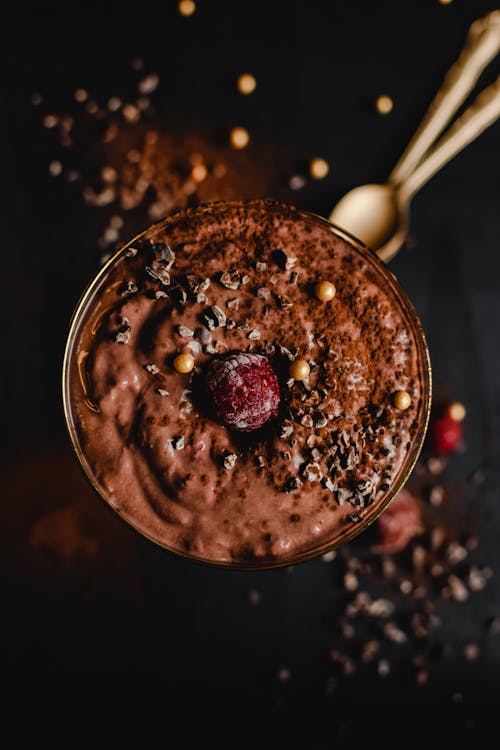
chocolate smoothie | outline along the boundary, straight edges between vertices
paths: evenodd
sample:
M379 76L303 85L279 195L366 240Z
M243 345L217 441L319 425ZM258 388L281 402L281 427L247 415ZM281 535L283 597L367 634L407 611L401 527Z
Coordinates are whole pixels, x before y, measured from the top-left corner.
M74 318L65 359L65 408L73 443L87 476L108 504L130 525L161 547L204 562L244 568L284 565L321 553L353 537L379 514L406 479L418 455L425 434L430 398L430 372L426 346L415 312L389 270L373 254L325 220L278 203L262 201L213 203L175 214L151 228L120 250L89 287Z

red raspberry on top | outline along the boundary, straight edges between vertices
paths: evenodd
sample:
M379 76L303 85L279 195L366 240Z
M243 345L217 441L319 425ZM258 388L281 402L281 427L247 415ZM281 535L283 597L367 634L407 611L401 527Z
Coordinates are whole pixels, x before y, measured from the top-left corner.
M230 428L242 432L248 432L258 429L277 415L280 401L280 390L277 377L268 359L262 355L239 352L213 361L209 366L206 377L206 391L213 412L218 421Z

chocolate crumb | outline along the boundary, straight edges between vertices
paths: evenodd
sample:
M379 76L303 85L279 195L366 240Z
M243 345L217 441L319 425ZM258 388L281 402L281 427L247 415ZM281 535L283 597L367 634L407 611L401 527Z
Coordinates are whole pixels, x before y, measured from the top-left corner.
M302 484L301 480L297 477L290 477L285 483L283 487L283 492L290 493L300 488Z
M220 274L219 278L219 282L225 287L232 290L237 290L241 284L240 274L237 270L232 272L224 272Z
M211 340L211 334L207 327L203 326L196 329L194 333L194 338L198 341L203 345L207 345Z
M185 446L185 443L184 436L178 436L174 438L173 437L172 442L173 446L175 450L183 450Z
M179 325L178 324L177 329L178 334L182 337L191 337L194 335L194 331L188 327L184 325Z
M288 420L284 420L284 421L280 428L279 433L279 437L282 438L286 438L290 437L293 433L294 429L292 422Z
M149 276L155 280L159 281L162 285L166 286L170 285L170 275L167 270L162 268L158 269L150 266L145 266L145 269Z
M118 289L118 293L123 296L124 296L136 293L138 289L137 285L132 281L129 280L124 282Z
M278 304L281 309L288 309L292 307L293 303L287 296L283 295L277 295Z
M225 455L224 460L224 468L229 471L229 470L233 469L237 461L238 456L234 453L230 453Z

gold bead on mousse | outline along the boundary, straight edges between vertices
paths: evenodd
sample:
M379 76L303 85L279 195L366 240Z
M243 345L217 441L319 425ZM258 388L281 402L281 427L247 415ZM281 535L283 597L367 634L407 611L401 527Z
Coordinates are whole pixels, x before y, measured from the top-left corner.
M307 379L310 373L310 367L307 361L303 359L299 359L292 362L289 368L289 373L291 377L295 380L302 381Z
M452 402L448 407L446 411L448 417L455 421L460 422L465 418L466 414L466 410L463 404L459 402Z
M335 297L336 289L333 283L328 281L319 281L315 286L314 290L316 298L321 301L326 302L331 300Z
M195 361L193 357L188 354L184 353L176 356L173 363L175 370L183 374L191 372L194 367Z
M410 394L403 390L399 390L394 395L394 406L399 410L404 410L408 409L412 402Z

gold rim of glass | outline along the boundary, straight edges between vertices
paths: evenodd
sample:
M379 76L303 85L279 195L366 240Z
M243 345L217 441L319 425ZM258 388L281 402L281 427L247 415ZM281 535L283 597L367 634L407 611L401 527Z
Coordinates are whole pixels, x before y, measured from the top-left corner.
M240 207L253 205L272 206L286 205L281 202L266 199L242 200L213 201L201 204L194 208L182 209L147 227L116 250L85 288L71 316L64 354L62 372L62 396L66 427L77 459L85 477L100 498L122 523L156 546L186 560L216 568L245 571L274 569L287 567L316 558L344 546L365 531L376 520L405 485L413 470L421 452L429 422L432 397L432 373L429 351L422 325L410 299L386 264L373 251L357 238L327 219L313 212L293 207L303 218L323 225L355 247L363 254L369 254L371 260L378 264L384 277L408 318L417 343L422 374L422 401L421 420L409 451L395 481L385 497L374 506L373 512L364 517L362 522L354 525L334 542L325 542L311 549L291 556L285 559L242 562L220 561L199 557L169 546L149 535L129 518L122 515L108 500L96 481L79 442L71 408L70 375L72 356L80 325L99 285L106 275L108 270L127 249L146 235L194 212L210 212L214 206Z

